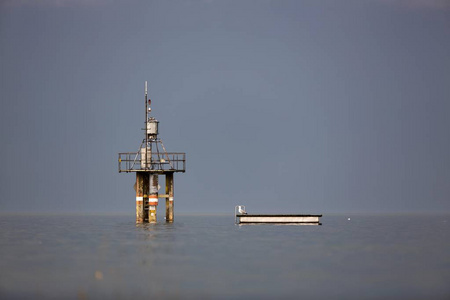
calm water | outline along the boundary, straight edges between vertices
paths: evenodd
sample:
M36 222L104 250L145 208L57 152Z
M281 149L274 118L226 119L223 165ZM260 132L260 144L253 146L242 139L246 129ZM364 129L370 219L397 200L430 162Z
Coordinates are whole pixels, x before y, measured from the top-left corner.
M316 299L450 299L450 215L387 216L352 215L350 222L347 216L323 216L321 226L234 225L232 216L176 216L175 224L134 225L133 216L4 216L0 217L0 298L35 298L94 299L102 298L125 299L136 297L159 298L254 298L309 297Z

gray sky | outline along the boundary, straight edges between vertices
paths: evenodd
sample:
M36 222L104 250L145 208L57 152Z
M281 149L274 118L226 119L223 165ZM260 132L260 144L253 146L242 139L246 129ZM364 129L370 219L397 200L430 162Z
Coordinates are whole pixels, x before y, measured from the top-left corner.
M142 138L144 81L148 80L154 116L160 121L160 135L168 151L187 152L187 173L175 175L175 212L232 212L236 204L244 204L250 212L330 213L337 212L409 212L450 211L450 2L446 0L264 1L186 1L2 0L0 6L0 60L1 134L0 211L79 212L134 212L134 174L118 174L117 169L117 152L137 151ZM165 205L161 203L158 214L163 215Z

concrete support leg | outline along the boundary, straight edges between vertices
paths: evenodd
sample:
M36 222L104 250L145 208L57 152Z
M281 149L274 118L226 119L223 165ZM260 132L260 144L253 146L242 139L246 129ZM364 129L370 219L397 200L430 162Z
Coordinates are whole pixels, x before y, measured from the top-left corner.
M158 175L156 174L150 174L150 190L148 202L149 206L148 213L148 222L151 223L156 223L157 219L156 208L157 210L158 200Z
M136 172L136 223L143 223L145 218L144 213L144 190L145 174L140 172Z
M144 220L148 220L149 216L148 204L149 194L149 173L145 172L141 172L143 177L143 194L144 212Z
M166 189L165 191L167 196L166 199L166 222L173 222L174 220L174 178L173 173L167 173L166 176Z

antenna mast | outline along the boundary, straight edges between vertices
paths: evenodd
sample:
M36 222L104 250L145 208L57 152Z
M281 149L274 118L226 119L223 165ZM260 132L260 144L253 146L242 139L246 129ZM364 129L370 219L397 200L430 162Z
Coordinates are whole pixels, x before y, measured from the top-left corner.
M145 168L147 168L148 154L148 137L147 133L148 127L148 99L147 101L148 96L147 81L145 81L145 155Z

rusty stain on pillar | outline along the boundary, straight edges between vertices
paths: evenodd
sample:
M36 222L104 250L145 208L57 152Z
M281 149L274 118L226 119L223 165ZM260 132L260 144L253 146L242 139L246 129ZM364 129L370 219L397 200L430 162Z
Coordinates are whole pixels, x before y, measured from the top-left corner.
M144 183L145 181L144 176L145 178L144 173L138 172L136 172L136 223L144 223L145 216L144 213Z
M165 193L166 191L166 221L169 222L173 222L174 220L174 176L173 172L169 173L166 173L166 188Z
M148 201L149 206L148 213L148 222L151 223L155 223L157 220L157 216L156 211L158 203L158 188L159 190L158 183L158 175L156 174L150 174L149 178L150 180L150 191Z
M149 210L148 209L149 190L149 174L146 172L138 172L136 173L141 173L143 178L143 194L144 212L144 220L147 221L148 221Z

